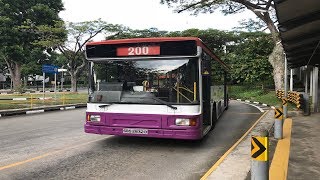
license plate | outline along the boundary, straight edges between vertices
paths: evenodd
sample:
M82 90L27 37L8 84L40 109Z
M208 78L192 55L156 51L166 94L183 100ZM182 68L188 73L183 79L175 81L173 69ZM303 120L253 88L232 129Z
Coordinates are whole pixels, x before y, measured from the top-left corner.
M124 134L148 134L148 130L146 129L138 129L124 128L123 131Z

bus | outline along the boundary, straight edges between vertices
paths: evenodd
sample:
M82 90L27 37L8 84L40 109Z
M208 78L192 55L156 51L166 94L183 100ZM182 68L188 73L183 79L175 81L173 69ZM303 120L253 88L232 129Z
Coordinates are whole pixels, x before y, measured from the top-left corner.
M197 140L203 138L209 131L213 129L218 119L228 107L228 98L226 82L226 76L229 69L227 65L206 46L198 37L158 37L156 38L139 38L101 41L97 42L90 42L86 44L85 55L89 65L89 92L84 129L86 133L126 136L131 136Z

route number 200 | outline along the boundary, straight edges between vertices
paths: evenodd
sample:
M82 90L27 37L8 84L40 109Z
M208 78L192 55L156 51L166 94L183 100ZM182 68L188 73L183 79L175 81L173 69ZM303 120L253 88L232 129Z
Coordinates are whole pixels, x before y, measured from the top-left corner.
M128 55L148 55L149 53L149 47L145 46L143 47L129 47L128 50Z
M150 46L136 46L122 47L118 47L117 50L117 56L138 56L155 55L160 55L160 46L152 45Z

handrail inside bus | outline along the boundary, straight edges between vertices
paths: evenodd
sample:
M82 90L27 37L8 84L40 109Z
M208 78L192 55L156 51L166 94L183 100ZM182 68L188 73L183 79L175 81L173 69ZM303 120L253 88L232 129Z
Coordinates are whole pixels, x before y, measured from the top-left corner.
M186 87L182 86L179 86L179 84L177 84L177 88L173 88L177 93L177 102L179 102L179 95L180 95L186 99L190 102L195 102L196 100L196 82L194 82L194 91L191 90ZM187 91L188 92L192 93L194 96L192 97L194 97L193 101L191 100L182 93L179 89L182 89Z

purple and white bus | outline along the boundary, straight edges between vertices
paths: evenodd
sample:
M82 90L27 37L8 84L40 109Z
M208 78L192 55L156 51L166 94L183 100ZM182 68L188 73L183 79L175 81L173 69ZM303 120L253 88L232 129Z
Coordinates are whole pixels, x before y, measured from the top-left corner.
M227 65L216 56L199 38L191 37L166 37L164 38L143 38L101 41L97 42L90 42L86 44L86 57L89 62L89 95L86 114L86 121L84 128L86 133L117 135L122 136L133 136L163 138L186 139L196 140L202 138L214 127L217 120L228 107L228 100L226 80Z

